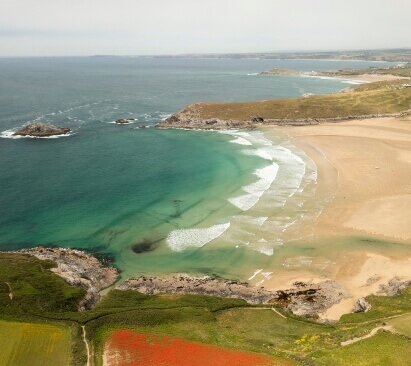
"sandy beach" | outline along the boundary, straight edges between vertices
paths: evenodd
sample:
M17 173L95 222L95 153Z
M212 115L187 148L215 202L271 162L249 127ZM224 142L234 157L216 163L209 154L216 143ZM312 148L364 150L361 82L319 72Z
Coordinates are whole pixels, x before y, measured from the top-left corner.
M399 80L406 80L410 78L395 75L391 75L387 74L388 75L378 74L364 74L360 75L334 76L337 78L348 80L359 81L371 83L372 82L388 81Z
M280 270L278 274L264 284L266 288L278 289L297 280L311 280L315 282L331 279L343 285L350 293L352 297L341 302L322 314L324 318L338 320L342 314L351 312L357 299L378 291L381 284L385 284L394 277L405 280L411 280L411 116L400 118L387 118L351 121L342 123L327 123L313 126L283 127L272 127L273 131L279 131L289 136L292 143L301 148L317 163L319 194L323 191L331 196L332 200L324 209L313 228L313 235L310 240L312 246L317 246L317 255L324 251L324 256L333 261L333 270L325 271L321 274L310 269L292 270ZM326 246L337 241L350 243L350 238L368 238L363 246L340 245L332 253ZM270 135L270 127L266 132Z

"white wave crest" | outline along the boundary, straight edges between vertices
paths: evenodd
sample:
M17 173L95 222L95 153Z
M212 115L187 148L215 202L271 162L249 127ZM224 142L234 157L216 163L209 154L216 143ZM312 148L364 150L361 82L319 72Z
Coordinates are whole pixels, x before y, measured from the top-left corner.
M263 269L259 269L255 271L252 276L248 278L248 281L250 281L254 279L260 272L262 272Z
M259 148L261 149L250 150L252 149L243 150L243 153L247 155L251 155L260 157L264 159L272 161L273 159L273 158L270 154L270 153L265 150L263 149L265 148Z
M202 247L211 241L220 236L230 227L229 221L228 223L216 225L206 228L187 229L175 230L170 233L167 238L167 244L172 250L180 252L189 247Z
M356 85L366 84L367 83L366 81L354 80L342 80L342 83Z
M241 137L236 137L238 138L229 141L230 143L234 143L242 145L252 145L252 143L245 139Z
M275 179L279 168L279 164L274 163L266 167L258 169L254 172L260 179L253 183L249 185L242 188L248 194L228 199L230 203L244 211L248 210L255 205L266 190L270 187L272 183Z

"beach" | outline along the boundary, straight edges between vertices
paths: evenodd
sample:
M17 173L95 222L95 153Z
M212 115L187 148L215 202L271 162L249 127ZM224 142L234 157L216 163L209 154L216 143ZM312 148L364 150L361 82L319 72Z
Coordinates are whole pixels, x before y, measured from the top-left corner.
M337 78L353 80L354 81L360 81L369 83L372 82L390 81L397 80L406 80L410 78L395 75L383 74L361 74L363 75L342 76L336 76Z
M318 195L324 194L329 195L330 200L312 227L304 230L313 229L309 241L311 246L317 246L315 253L332 262L332 267L320 272L311 268L301 269L282 269L268 281L264 283L265 288L278 289L299 280L319 282L329 278L343 285L350 293L352 297L341 301L321 316L335 321L343 314L352 311L355 303L359 298L377 292L381 285L396 277L403 280L411 280L411 255L410 251L411 237L411 117L385 118L353 121L341 123L328 123L312 126L298 126L270 127L266 129L266 135L279 132L289 136L291 142L305 151L308 156L316 162L318 173ZM351 243L358 242L358 238L362 238L363 246ZM334 250L329 248L332 244L337 243Z
M409 78L396 75L386 74L381 74L375 73L377 74L370 74L348 75L338 75L332 76L338 79L349 80L356 82L356 81L364 83L380 82L384 81L405 80L409 80Z

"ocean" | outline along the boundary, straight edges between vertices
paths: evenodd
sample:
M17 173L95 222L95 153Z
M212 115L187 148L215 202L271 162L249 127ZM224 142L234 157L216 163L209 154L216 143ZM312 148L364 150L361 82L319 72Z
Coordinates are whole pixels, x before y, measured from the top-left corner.
M351 81L290 75L258 75L263 71L276 67L312 71L346 68L365 68L376 63L344 61L235 59L192 59L117 57L50 58L0 58L0 230L0 250L11 250L42 245L77 248L112 257L124 277L142 274L158 274L184 272L247 279L252 271L271 261L286 243L286 232L304 220L312 220L320 211L325 202L317 202L306 211L304 204L315 196L317 172L313 161L281 135L268 139L262 131L192 131L155 129L154 125L174 112L189 104L200 101L239 101L294 97L308 93L317 94L334 93L350 85ZM72 134L57 138L14 138L12 132L30 121L40 121L71 128ZM134 118L131 124L118 125L113 122L118 118Z

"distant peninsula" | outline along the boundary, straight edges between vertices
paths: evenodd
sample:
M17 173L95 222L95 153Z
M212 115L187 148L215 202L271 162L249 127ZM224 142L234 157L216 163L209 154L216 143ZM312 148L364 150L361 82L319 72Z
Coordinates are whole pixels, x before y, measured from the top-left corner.
M370 61L399 62L411 62L411 48L400 48L398 49L359 50L329 51L307 51L295 52L291 51L277 52L236 53L226 53L222 54L218 53L188 54L172 55L165 55L149 56L156 58L222 58L241 59L248 58L271 59L300 59L333 60L347 60Z

